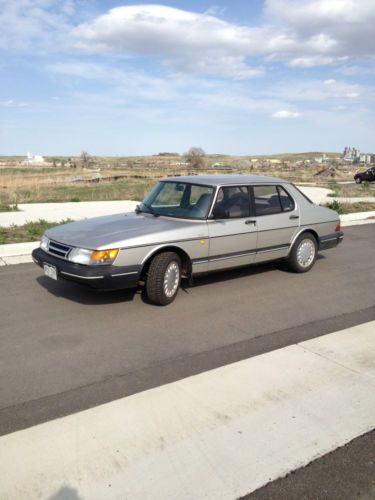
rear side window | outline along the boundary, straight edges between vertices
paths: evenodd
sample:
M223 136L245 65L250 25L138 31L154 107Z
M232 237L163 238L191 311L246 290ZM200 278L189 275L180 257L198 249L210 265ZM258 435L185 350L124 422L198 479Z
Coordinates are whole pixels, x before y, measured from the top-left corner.
M250 207L249 188L246 186L227 186L219 189L215 205L213 209L213 214L216 219L228 219L248 217L250 214Z
M293 210L294 208L294 201L286 191L285 189L280 186L272 185L266 185L264 186L255 186L253 187L256 215L264 215L275 214Z

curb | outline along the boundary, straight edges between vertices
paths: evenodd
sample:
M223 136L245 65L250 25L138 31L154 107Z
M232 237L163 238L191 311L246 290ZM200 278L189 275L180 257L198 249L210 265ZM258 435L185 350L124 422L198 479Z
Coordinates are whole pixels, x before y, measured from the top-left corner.
M39 241L31 242L0 245L0 267L10 265L33 262L31 255L32 251L39 246ZM358 225L370 224L375 223L375 211L363 212L341 215L340 218L342 227L346 227Z
M0 266L4 266L9 265L32 262L31 252L39 246L39 241L33 241L35 242L30 242L11 244L0 245Z

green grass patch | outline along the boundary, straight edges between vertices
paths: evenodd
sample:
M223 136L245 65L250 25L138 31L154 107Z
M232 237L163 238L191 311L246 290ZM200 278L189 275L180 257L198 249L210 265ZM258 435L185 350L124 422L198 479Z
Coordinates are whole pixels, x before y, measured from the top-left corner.
M0 212L10 212L19 211L18 205L16 204L10 204L0 203Z
M336 201L338 200L334 200L326 205L326 206L331 209L336 211L339 214L345 214L362 212L371 211L375 211L375 203L358 202L354 203L343 203Z
M15 243L27 242L34 241L38 241L47 229L54 227L58 225L65 224L74 221L71 219L66 219L59 222L48 222L43 219L41 219L35 222L29 222L21 226L13 225L9 227L0 227L0 244Z
M327 195L332 198L341 197L354 197L375 196L375 185L368 182L363 182L362 184L356 185L340 185L335 183L331 183L326 186L327 188L332 190L333 192Z

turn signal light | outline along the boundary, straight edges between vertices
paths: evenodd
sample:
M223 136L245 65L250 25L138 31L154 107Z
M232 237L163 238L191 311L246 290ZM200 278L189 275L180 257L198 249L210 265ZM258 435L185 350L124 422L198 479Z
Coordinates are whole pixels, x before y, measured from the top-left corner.
M335 231L336 232L340 232L341 230L341 226L339 222L336 226Z
M101 262L112 261L117 257L119 249L111 249L109 250L96 250L92 252L91 259L93 261Z

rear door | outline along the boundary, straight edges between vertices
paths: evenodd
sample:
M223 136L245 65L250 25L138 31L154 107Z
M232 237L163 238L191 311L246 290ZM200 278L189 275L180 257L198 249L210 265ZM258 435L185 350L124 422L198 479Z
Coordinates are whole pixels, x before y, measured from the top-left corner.
M213 270L234 267L248 264L254 261L256 252L257 240L257 234L255 220L252 214L250 199L250 190L248 186L226 186L219 189L215 204L212 212L214 219L208 222L208 227L210 239L209 256L209 270Z
M258 233L257 246L257 250L255 261L258 262L285 257L288 253L292 239L299 229L299 208L285 186L275 184L273 185L253 185L252 190L253 201L255 212L256 225Z

